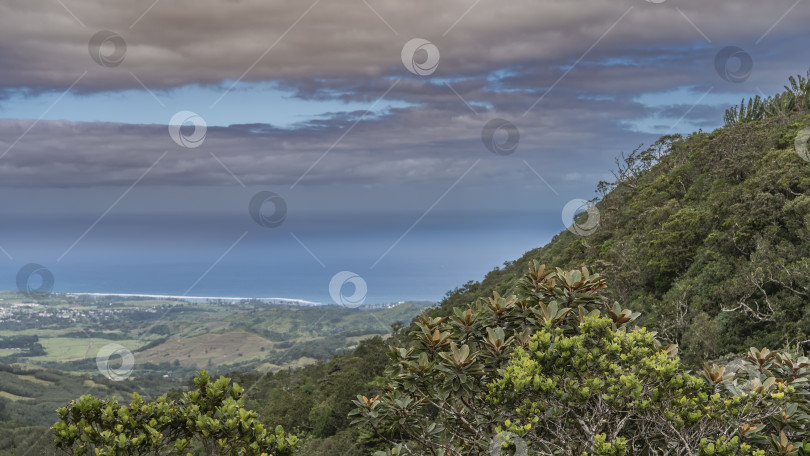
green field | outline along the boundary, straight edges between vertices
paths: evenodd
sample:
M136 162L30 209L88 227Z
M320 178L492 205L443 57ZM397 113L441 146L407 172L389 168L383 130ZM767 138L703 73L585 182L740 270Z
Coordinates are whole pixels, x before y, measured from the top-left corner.
M15 402L21 400L29 400L33 398L29 397L16 395L5 391L0 390L0 397L2 397L10 400Z
M338 306L315 307L269 304L253 301L234 303L194 303L161 299L94 297L54 294L37 301L38 306L30 307L30 298L22 297L13 292L0 292L0 307L16 313L13 321L0 321L0 342L7 340L0 348L0 363L44 367L92 375L98 374L95 359L100 349L109 344L122 345L135 357L135 368L130 376L161 375L187 377L203 367L216 373L257 368L277 370L309 364L352 349L363 339L379 335L386 337L395 322L408 322L424 308L426 303L408 303L389 308L352 309ZM26 341L15 347L13 338Z
M32 358L30 359L34 362L41 361L55 361L60 362L91 358L95 358L99 350L104 346L108 344L118 344L127 348L128 350L133 351L149 342L133 339L116 340L108 339L90 338L86 339L80 338L49 337L40 339L42 344L48 355Z

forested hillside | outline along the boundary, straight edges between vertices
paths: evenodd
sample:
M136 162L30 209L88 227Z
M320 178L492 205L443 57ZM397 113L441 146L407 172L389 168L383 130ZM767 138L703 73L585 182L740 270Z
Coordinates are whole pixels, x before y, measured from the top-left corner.
M602 182L598 189L599 226L589 235L577 235L590 230L563 231L546 246L529 251L519 260L490 272L481 282L471 282L448 294L438 313L448 314L451 308L490 294L493 289L508 295L531 260L566 269L587 265L604 276L610 285L608 296L643 314L639 323L659 332L661 338L680 344L684 358L689 362L743 351L752 345L802 347L810 338L810 178L810 162L796 150L797 135L810 125L807 79L793 77L785 93L765 101L758 97L726 112L727 125L711 133L699 132L686 136L665 136L649 147L641 147L617 160L614 182Z
M792 80L785 93L766 100L758 98L727 111L726 126L710 133L698 132L685 137L669 136L617 159L613 182L600 183L594 203L600 214L599 226L587 237L564 230L547 245L527 252L522 258L490 271L483 280L470 282L448 293L440 305L426 314L434 318L447 317L495 291L504 296L519 293L518 285L533 261L565 269L586 265L605 279L608 287L600 292L623 308L641 313L633 323L656 331L662 343L678 343L683 365L699 371L701 361L743 355L752 346L802 350L810 335L810 195L810 162L801 153L801 131L810 126L810 88L805 77ZM367 426L351 425L341 414L352 394L347 386L369 381L367 388L355 390L354 394L369 394L383 385L382 341L369 341L364 349L320 365L263 379L249 395L266 421L296 427L309 434L301 454L370 454L387 446L372 436ZM399 346L413 345L420 330L417 321L387 342ZM297 414L290 411L292 403L301 404ZM585 225L586 212L576 222ZM353 366L368 366L362 373Z

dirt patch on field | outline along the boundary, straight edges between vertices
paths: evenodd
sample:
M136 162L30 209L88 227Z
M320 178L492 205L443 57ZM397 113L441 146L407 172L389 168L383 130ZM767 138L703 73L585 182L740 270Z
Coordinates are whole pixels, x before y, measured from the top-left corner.
M184 367L204 368L224 364L229 364L253 358L262 358L273 346L272 342L252 333L241 331L214 333L185 338L171 339L157 346L142 352L135 353L136 364L148 362L158 364L166 362L173 364L177 363Z

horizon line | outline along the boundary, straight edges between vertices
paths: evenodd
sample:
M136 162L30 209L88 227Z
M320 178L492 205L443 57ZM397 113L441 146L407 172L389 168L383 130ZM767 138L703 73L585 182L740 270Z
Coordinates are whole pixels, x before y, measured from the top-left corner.
M323 303L304 300L302 299L275 297L263 297L259 298L253 297L230 297L216 296L212 297L204 296L191 296L169 295L154 294L126 293L68 292L65 292L64 295L68 296L72 295L77 296L100 296L133 297L158 298L184 300L213 300L236 301L248 300L271 301L269 300L281 301L312 305L324 305Z

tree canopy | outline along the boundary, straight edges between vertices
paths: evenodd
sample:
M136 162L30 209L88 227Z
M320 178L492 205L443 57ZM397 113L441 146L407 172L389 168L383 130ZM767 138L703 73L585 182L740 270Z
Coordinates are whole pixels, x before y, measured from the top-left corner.
M249 456L283 456L291 454L297 443L297 436L287 434L280 426L268 430L257 418L257 413L244 408L243 388L223 376L212 382L206 371L201 371L194 380L196 389L183 394L180 400L169 401L165 395L152 402L144 402L136 392L130 405L119 404L116 400L100 399L86 395L57 410L60 420L53 426L56 448L75 455L115 456L134 455L184 455L202 449L206 455Z
M474 455L497 454L503 449L512 454L581 455L671 454L678 455L711 454L810 454L807 436L810 361L786 351L753 350L732 369L706 365L701 373L693 373L681 366L675 345L658 342L656 334L634 324L639 315L604 297L605 279L584 269L568 271L550 270L535 262L519 283L520 294L501 298L500 294L454 310L451 317L421 317L405 343L391 347L391 357L397 362L388 370L382 387L373 394L357 396L353 413L356 423L369 427L391 445L385 454Z
M588 265L611 283L606 295L641 313L641 323L667 340L679 344L683 362L699 368L701 361L744 352L750 346L789 347L800 351L810 340L810 313L806 304L810 298L810 161L807 143L810 133L810 86L805 76L791 78L784 92L769 99L754 118L732 121L712 132L698 131L687 136L669 135L618 158L614 178L599 185L594 207L599 214L599 225L583 235L564 230L545 246L528 251L524 256L490 272L481 282L470 282L449 293L433 316L449 315L453 308L490 295L493 289L502 295L515 294L520 278L532 260L569 269Z

